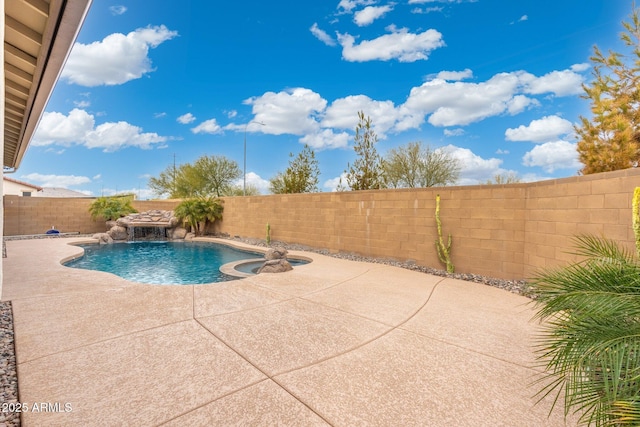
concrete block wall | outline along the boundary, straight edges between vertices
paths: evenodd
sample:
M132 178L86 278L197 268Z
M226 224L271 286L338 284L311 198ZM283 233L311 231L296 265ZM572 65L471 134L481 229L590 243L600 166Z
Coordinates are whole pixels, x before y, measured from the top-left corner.
M530 278L536 270L564 264L578 260L572 253L574 248L574 236L588 234L614 239L624 245L630 250L635 251L635 239L632 228L632 201L634 189L640 186L640 168L619 171L540 182L530 184L527 189L525 216L525 238L523 275Z
M441 195L441 215L444 237L452 233L452 259L457 271L509 279L529 279L540 269L564 264L575 259L571 253L574 235L587 233L612 238L633 249L634 237L631 225L631 204L634 188L640 186L640 169L635 169L531 183L516 184L304 194L236 197L224 198L225 207L222 221L215 224L214 230L244 237L266 239L266 224L271 224L271 239L327 249L332 252L356 253L368 256L414 261L420 265L444 269L436 254L435 197ZM90 220L88 209L93 199L54 199L5 196L5 235L42 233L54 225L60 230L87 233L105 231L103 222ZM155 209L174 209L179 200L135 201L133 206L140 211Z
M62 232L77 232L81 234L90 234L106 231L105 221L101 220L92 220L89 213L89 207L95 198L62 198L24 197L12 195L7 195L3 197L4 211L4 235L8 236L19 235L42 234L53 227ZM170 210L180 202L175 200L158 200L156 201L133 201L133 207L139 211L143 211L155 209Z
M267 222L271 225L271 239L303 244L336 252L351 252L374 257L392 258L403 261L412 260L421 265L443 268L436 254L435 196L441 195L441 215L444 237L452 233L452 259L457 271L510 279L530 279L541 269L562 265L577 259L571 253L574 247L574 237L579 234L592 234L613 239L634 250L634 238L631 226L631 204L634 188L640 186L640 169L635 169L522 184L410 189L226 198L224 219L216 225L215 230L235 235L265 238Z
M88 210L93 199L85 198L41 198L6 195L4 199L4 236L17 235L42 234L53 227L62 232L75 232L86 233L105 232L105 222L96 222L91 219Z
M435 245L437 234L435 219L435 198L438 193L441 197L441 216L444 237L452 233L452 259L458 271L502 277L520 277L522 270L524 243L524 229L525 185L509 186L481 186L387 190L313 194L309 195L278 195L225 199L225 216L215 229L234 235L266 238L266 224L270 223L272 239L298 243L326 249L333 252L355 253L367 256L388 258L441 268Z

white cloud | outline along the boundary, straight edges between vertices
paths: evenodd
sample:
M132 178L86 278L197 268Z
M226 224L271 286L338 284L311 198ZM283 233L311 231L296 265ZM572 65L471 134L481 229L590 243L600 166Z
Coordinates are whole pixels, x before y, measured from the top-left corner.
M563 96L567 94L565 76L573 74L583 78L569 69L546 74L541 78L523 71L497 74L484 82L470 82L458 81L474 76L471 70L441 72L440 78L434 78L411 90L404 104L396 105L391 100L376 100L364 95L353 95L336 99L330 104L316 92L305 88L295 88L277 92L269 92L243 101L248 105L252 105L253 121L263 122L266 126L251 128L251 131L275 135L286 134L299 135L301 143L306 143L317 149L344 147L358 122L357 112L362 111L372 119L374 130L380 139L386 139L390 133L398 133L413 129L419 129L426 121L433 126L454 127L459 128L444 130L446 137L461 135L465 131L460 127L492 117L508 114L514 115L541 104L536 97L552 94ZM244 124L227 124L223 129L241 132L246 128ZM554 83L553 77L557 77L562 81ZM222 131L214 121L216 131ZM512 129L509 134L515 138L514 134ZM535 136L536 141L543 136Z
M36 183L40 186L45 187L58 187L65 188L90 183L91 179L85 176L65 175L55 175L51 174L47 175L38 173L29 173L31 174L22 175L21 178L28 182Z
M411 12L413 14L428 14L434 12L441 12L445 9L441 6L436 6L438 7L433 7L421 8L417 7L412 9Z
M571 71L577 72L583 72L587 70L591 67L591 65L587 63L583 63L579 64L575 64L570 67Z
M151 149L154 143L166 142L168 138L160 136L155 133L143 133L141 128L122 121L115 123L110 122L99 125L93 130L89 132L85 136L84 145L89 148L103 148L103 152L112 152L129 147L135 147L143 149Z
M400 112L391 101L376 101L364 95L355 95L335 100L326 110L321 125L327 128L354 129L359 121L357 114L359 111L363 111L367 117L371 118L374 130L378 136L382 139L386 138L386 133L394 127L398 120Z
M323 30L318 27L317 23L314 23L310 28L311 33L319 40L323 42L325 45L332 46L336 46L337 44L335 40L327 33Z
M295 88L276 93L272 92L267 92L260 96L247 99L245 103L251 105L255 120L266 124L260 128L263 133L275 135L285 134L304 135L311 133L316 133L320 128L315 116L326 108L327 101L318 94L306 88Z
M331 129L325 129L317 133L306 135L300 139L300 143L306 144L315 149L321 150L324 149L331 149L347 147L350 136L347 132L336 133Z
M74 144L82 144L86 136L94 128L94 117L83 110L79 109L73 109L68 116L58 112L45 112L40 121L33 138L32 145L37 146L44 146L53 144L65 146L70 146Z
M384 6L368 6L363 9L358 11L354 13L354 22L359 26L365 26L369 25L374 21L394 9L391 5L386 5Z
M234 118L237 116L238 112L235 110L231 110L229 111L225 111L225 113L229 119Z
M527 15L523 15L516 21L514 21L510 22L510 25L513 25L518 22L523 22L528 20L528 16Z
M446 137L450 137L461 136L465 134L465 133L464 129L460 128L456 128L454 129L444 129L444 131L443 132Z
M161 118L166 116L168 114L165 112L162 112L158 113L154 113L153 117L156 118Z
M197 134L203 133L210 134L218 134L224 132L217 122L215 118L204 121L204 122L195 127L191 129L192 133Z
M510 128L505 131L505 139L511 141L520 141L547 142L558 139L559 136L568 134L573 131L573 126L571 122L556 115L551 116L546 116L541 119L531 121L528 126L522 125L515 129Z
M398 29L392 26L387 28L390 33L371 40L365 40L356 45L354 36L347 34L338 34L338 40L343 49L342 55L345 60L353 62L362 62L376 60L386 61L396 59L401 62L414 62L420 60L427 60L430 52L435 49L445 45L442 39L442 34L436 30L430 29L418 34L411 33L405 28Z
M474 77L471 69L466 69L462 71L442 71L437 74L435 78L450 81L458 81Z
M61 77L72 83L84 86L117 85L139 78L153 70L148 54L150 48L154 48L163 42L177 36L177 32L168 30L164 25L160 26L141 28L127 34L116 33L109 35L102 40L88 44L76 43L73 47L68 59L61 73Z
M80 109L89 107L91 105L90 101L86 100L82 100L78 101L73 101L74 106Z
M57 155L60 155L62 154L67 150L63 148L56 150L52 148L48 148L44 150L46 151L44 152L49 153L53 153Z
M154 133L143 133L141 128L122 121L116 123L112 122L106 122L94 128L95 123L94 116L89 114L85 110L73 109L68 116L57 112L45 112L36 130L33 140L33 146L60 145L64 146L83 145L89 148L103 148L105 152L111 152L131 146L149 150L154 143L167 142L168 138Z
M504 169L499 168L503 161L495 158L485 159L473 153L470 149L458 147L453 145L448 145L440 149L450 154L459 160L461 164L460 180L457 184L464 185L472 185L487 181L496 175L504 172Z
M120 15L124 14L127 10L126 6L120 5L109 6L109 10L112 14L113 15Z
M408 110L402 117L430 115L427 122L435 126L456 126L465 125L491 117L507 113L513 115L540 104L539 100L527 95L541 95L550 93L559 96L575 95L581 88L582 76L570 70L552 72L540 77L522 71L496 74L485 82L474 83L457 81L450 82L440 78L435 78L424 83L420 86L412 88L406 103L402 106Z
M538 100L522 95L516 95L506 102L506 108L507 112L511 115L515 115L525 110L530 107L535 106L539 106L540 104Z
M509 102L517 91L519 83L518 77L514 74L503 73L493 76L489 81L478 83L448 82L441 79L436 79L426 82L422 86L412 89L405 105L409 109L427 114L432 113L428 120L433 126L453 126L464 125L481 120L488 117L502 114L507 110Z
M572 70L563 70L561 71L553 71L540 77L536 77L530 74L526 73L521 74L522 81L526 83L525 88L525 93L532 94L554 93L557 96L575 95L583 93L582 85L584 77Z
M580 169L582 165L579 160L579 156L576 148L576 144L565 141L557 141L553 142L549 142L536 146L530 151L525 154L523 158L523 165L531 167L541 167L546 173L552 173L556 170L561 169L569 169L576 170Z
M375 0L340 0L338 5L338 9L346 13L349 13L355 8L362 5L368 5L375 4Z
M187 113L180 116L176 119L177 121L178 122L182 124L187 124L191 123L196 120L196 117L191 113Z

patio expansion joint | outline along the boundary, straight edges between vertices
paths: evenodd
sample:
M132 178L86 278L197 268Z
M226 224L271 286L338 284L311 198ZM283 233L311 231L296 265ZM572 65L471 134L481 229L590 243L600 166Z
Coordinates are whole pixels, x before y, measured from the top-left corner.
M298 296L298 298L302 298L317 294L333 288L363 276L372 271L378 269L382 269L387 266L376 266L366 270L361 273L335 283L326 287L321 288L305 294Z
M129 336L162 328L171 325L185 322L198 321L195 319L185 319L166 323L163 324L128 332L123 334L112 336L81 345L58 351L30 359L15 363L17 366L24 365L53 356L67 353L99 344L105 343ZM20 355L16 354L18 360L19 356Z
M483 352L467 347L455 343L447 340L431 336L427 334L422 333L400 327L398 328L405 332L410 333L435 341L455 347L478 355L492 359L502 362L528 370L533 371L537 373L544 373L544 369L541 370L529 365L519 363L503 358Z
M48 298L55 298L63 296L88 294L106 292L114 292L129 288L131 286L127 284L128 285L119 285L101 288L97 286L95 289L79 289L70 291L62 290L51 293L32 294L27 296L13 296L9 299L0 299L3 301L27 301ZM40 281L38 280L25 281L28 282L33 282L37 283Z
M241 352L233 347L222 338L209 329L197 319L194 320L204 329L228 348L244 360L260 373L266 377L264 379L248 385L226 394L203 404L180 415L181 416L196 410L209 404L265 381L271 380L286 392L306 407L330 426L334 426L326 418L303 400L298 397L281 383L274 378L276 375L280 375L281 373L271 375L259 367ZM171 421L170 419L165 422ZM174 418L179 418L179 416Z
M326 306L327 307L336 310L387 326L389 326L389 329L374 337L346 350L317 360L312 363L273 374L277 376L286 374L313 366L335 358L339 357L357 350L387 335L396 330L400 329L404 332L408 332L400 327L402 326L418 314L429 302L435 290L438 286L445 278L442 278L435 283L424 303L412 314L395 326L391 325L359 315L332 307ZM310 301L305 299L305 301L312 302L319 305L325 306L325 305L314 301Z
M202 408L212 403L247 389L264 382L269 380L269 378L265 378L260 380L246 385L235 390L230 391L216 398L206 402L172 417L158 424L158 426L161 426L178 419L183 416Z
M515 366L541 374L545 373L546 369L543 367L538 367L519 363L503 358L460 345L445 339L439 338L423 333L406 328L401 327L411 319L409 318L398 326L398 328L406 332L410 333L439 342L456 347L463 350L467 351L486 357ZM425 303L417 312L412 315L412 317L415 315L427 305ZM449 280L445 277L436 284ZM520 305L523 306L531 304L531 302L527 302ZM432 292L432 294L435 290L435 285Z

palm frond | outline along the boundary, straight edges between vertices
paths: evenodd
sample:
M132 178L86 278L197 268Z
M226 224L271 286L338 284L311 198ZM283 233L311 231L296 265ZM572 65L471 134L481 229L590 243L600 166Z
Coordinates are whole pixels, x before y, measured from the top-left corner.
M636 426L640 425L640 397L636 397L635 399L625 400L620 400L613 402L611 412L615 420L605 425L610 426Z
M627 409L625 417L632 418L640 393L640 265L632 253L618 247L613 241L591 236L578 236L576 240L577 248L575 253L586 258L564 268L543 271L532 282L532 286L538 297L536 318L542 321L543 333L537 340L538 361L546 370L547 374L540 380L543 385L538 394L543 397L555 394L554 405L564 398L565 415L574 412L580 413L580 423L599 426L608 425Z
M624 262L633 263L635 259L633 253L618 245L615 241L591 235L579 235L573 238L575 250L572 254L585 257L588 259L599 259L603 261L608 260L618 262Z

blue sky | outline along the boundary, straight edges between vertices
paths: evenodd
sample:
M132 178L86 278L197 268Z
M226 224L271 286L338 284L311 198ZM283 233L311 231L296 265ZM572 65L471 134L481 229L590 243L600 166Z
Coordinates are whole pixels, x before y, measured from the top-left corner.
M96 196L132 191L143 199L156 197L147 189L147 181L173 164L191 163L203 155L223 155L243 165L243 140L247 135L247 181L268 194L268 179L287 167L290 153L298 153L306 142L314 149L320 164L320 191L332 191L355 154L352 148L358 110L371 118L379 140L377 150L383 155L392 148L417 140L450 153L461 160L460 186L484 182L498 173L516 172L525 182L576 175L579 168L572 125L590 112L580 84L590 82L593 46L621 51L621 22L631 14L631 1L558 0L431 0L237 1L231 2L155 0L151 2L94 0L20 169L12 177L42 186L64 187Z

